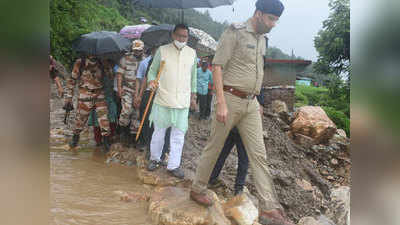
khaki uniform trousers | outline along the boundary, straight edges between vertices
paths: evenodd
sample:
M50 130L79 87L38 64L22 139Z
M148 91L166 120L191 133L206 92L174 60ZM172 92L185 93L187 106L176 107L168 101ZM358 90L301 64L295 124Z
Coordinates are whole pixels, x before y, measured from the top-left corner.
M261 210L281 209L282 207L277 200L277 196L273 184L268 168L266 158L266 151L263 138L262 120L259 111L260 106L256 99L242 99L229 93L224 92L225 97L228 110L228 117L226 123L224 124L216 120L216 112L213 113L213 118L211 126L211 133L207 144L203 151L197 167L196 175L191 189L197 192L202 192L206 191L210 175L214 167L221 150L230 131L233 127L237 127L244 144L249 160L250 165L254 178L255 185L259 196Z

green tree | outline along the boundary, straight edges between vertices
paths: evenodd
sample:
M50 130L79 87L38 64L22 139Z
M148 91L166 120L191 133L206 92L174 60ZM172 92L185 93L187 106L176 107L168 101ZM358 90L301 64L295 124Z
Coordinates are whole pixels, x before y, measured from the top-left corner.
M323 21L323 29L319 31L318 35L315 37L314 41L315 47L319 54L318 60L315 66L316 71L325 74L334 73L340 76L342 75L349 76L350 62L350 4L349 0L330 0L329 5L331 9L331 13L327 20Z
M75 0L50 0L50 45L51 53L56 59L61 61L69 70L76 56L71 48L72 42L82 34L91 32L104 30L117 31L121 29L124 25L130 22L120 15L117 9L111 7L112 4L116 5L117 2L110 0L87 0L83 1ZM103 3L109 5L109 7L101 4Z
M350 112L350 31L350 0L330 0L329 5L331 12L327 20L323 21L323 27L315 38L314 43L315 47L319 54L317 62L313 66L315 73L322 74L329 76L328 92L329 98L325 105L332 107L340 111L349 118Z

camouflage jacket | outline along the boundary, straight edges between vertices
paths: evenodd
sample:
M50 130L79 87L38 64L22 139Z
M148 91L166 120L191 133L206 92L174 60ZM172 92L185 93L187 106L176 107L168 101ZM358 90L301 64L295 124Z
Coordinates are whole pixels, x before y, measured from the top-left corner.
M104 85L103 78L104 75L100 66L99 62L90 62L89 60L85 60L85 65L81 65L83 60L79 59L74 63L72 72L71 77L67 82L66 98L72 98L74 94L74 88L77 83L80 90L83 90L91 91L96 90L102 90Z
M142 61L143 57L139 58L140 59L136 58L133 54L126 54L120 61L117 73L122 75L122 86L127 86L131 88L134 88L137 73L140 62Z

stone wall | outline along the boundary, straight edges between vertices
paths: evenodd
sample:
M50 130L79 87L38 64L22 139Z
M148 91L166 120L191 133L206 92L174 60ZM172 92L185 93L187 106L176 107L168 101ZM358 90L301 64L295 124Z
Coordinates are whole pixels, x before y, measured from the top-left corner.
M280 100L286 103L288 107L289 111L293 111L294 107L295 99L295 88L292 86L278 86L274 87L265 87L264 96L264 100L266 108L267 107L275 100Z

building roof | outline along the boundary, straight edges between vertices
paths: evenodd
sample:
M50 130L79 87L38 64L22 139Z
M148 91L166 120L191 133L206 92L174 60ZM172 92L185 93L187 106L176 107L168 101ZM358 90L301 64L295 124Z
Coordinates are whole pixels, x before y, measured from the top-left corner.
M305 65L309 65L313 62L310 60L295 60L279 59L265 59L265 62L268 64L288 64Z
M308 77L302 77L298 76L297 75L296 80L307 80L311 81L312 79Z

